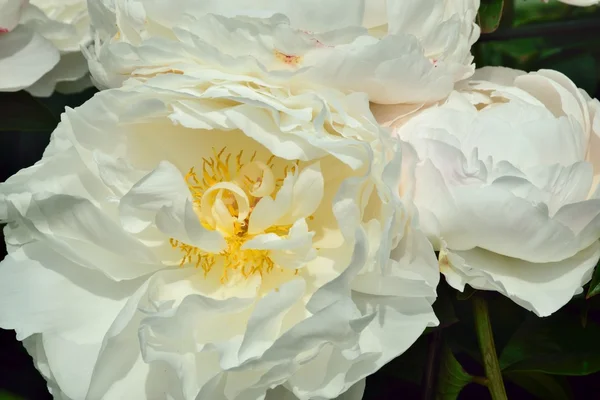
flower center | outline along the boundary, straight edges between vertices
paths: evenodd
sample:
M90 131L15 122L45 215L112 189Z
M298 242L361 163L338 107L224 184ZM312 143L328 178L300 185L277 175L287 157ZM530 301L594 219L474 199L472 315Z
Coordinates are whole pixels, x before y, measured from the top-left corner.
M214 148L212 157L203 159L201 172L197 172L192 166L185 178L193 198L195 212L204 228L219 231L225 237L226 249L217 254L210 253L172 238L170 242L173 248L178 248L183 254L180 266L190 263L195 263L195 267L203 269L205 277L215 266L222 266L221 284L227 282L232 272L239 274L246 279L255 274L263 275L272 271L276 266L270 256L270 250L261 250L244 248L244 244L259 235L268 234L275 234L282 237L288 235L292 225L273 225L259 231L252 229L254 209L262 198L276 196L288 172L294 173L298 167L298 163L289 163L281 168L282 177L275 177L274 155L264 162L256 161L256 152L248 159L244 161L244 150L240 151L232 161L232 155L224 148L217 152Z

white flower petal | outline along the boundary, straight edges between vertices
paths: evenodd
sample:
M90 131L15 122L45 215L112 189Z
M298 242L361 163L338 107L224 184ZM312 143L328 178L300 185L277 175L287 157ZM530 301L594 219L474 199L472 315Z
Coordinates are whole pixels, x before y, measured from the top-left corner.
M590 280L594 268L600 256L600 244L596 242L572 257L554 263L532 263L513 258L505 257L480 249L476 249L465 251L454 251L447 253L449 268L441 269L450 284L461 291L466 283L478 289L499 291L523 307L534 312L539 316L548 316L564 306L573 296L582 292L582 286Z
M446 227L441 233L451 249L464 250L478 246L497 253L519 258L533 262L557 261L575 255L580 248L585 248L591 244L592 238L577 237L570 229L549 216L547 208L543 205L534 205L509 193L490 187L481 193L476 189L461 188L454 191L453 195L456 206L456 214L450 218L440 219L440 225Z
M102 343L103 335L129 297L142 282L136 281L118 283L110 280L97 272L76 266L63 257L37 243L26 245L6 258L0 265L0 283L2 290L0 301L7 303L0 307L0 324L7 328L16 328L20 339L37 332L43 332L43 343L38 344L45 349L46 362L55 381L70 398L85 398L94 366ZM74 356L78 361L78 368L71 367ZM93 321L84 322L90 315L94 315ZM109 297L102 293L110 293Z
M0 32L3 33L9 32L15 28L19 21L22 9L26 4L26 0L0 0Z
M32 85L27 88L28 92L37 97L49 97L53 92L58 82L73 82L82 79L88 75L88 70L87 61L80 52L75 52L62 55L59 62L53 69L44 75ZM81 85L83 90L91 85Z
M39 79L47 72L53 68L59 61L60 56L58 51L50 42L31 30L25 27L19 27L7 34L0 34L0 91L18 91L31 85Z
M159 259L139 241L131 236L88 200L80 198L61 195L55 195L45 199L30 199L26 212L19 213L23 225L27 227L29 235L48 242L53 249L65 257L78 265L100 271L116 280L131 279L151 273L163 267ZM14 219L18 212L11 205L10 209ZM122 257L125 251L130 257ZM103 242L106 246L97 246Z
M268 294L258 302L247 324L247 330L240 347L238 356L241 363L246 362L247 360L260 357L273 343L276 339L280 332L282 320L290 307L299 300L304 293L305 288L305 284L303 280L297 279L282 285L277 291L273 291Z
M111 323L114 311L135 290L136 282L116 283L96 272L83 268L76 269L67 259L37 243L32 243L25 246L9 255L2 263L0 269L3 298L6 305L0 308L0 317L2 326L17 330L20 339L35 333L47 331L68 335L71 330L77 331L83 326L82 322L90 312L96 315L96 324ZM95 295L94 292L101 292L107 290L112 292L112 298ZM86 342L85 336L73 336L73 339ZM38 292L43 289L53 295L45 296ZM95 326L89 326L86 335L90 335ZM34 282L43 282L40 288ZM72 298L77 298L78 302L73 302ZM36 290L40 295L36 296Z
M167 205L173 207L177 206L181 207L189 197L189 191L182 176L175 166L167 162L161 162L155 170L136 183L126 195L121 199L120 204L121 220L125 229L135 233L143 230L153 223L157 212ZM167 184L168 190L163 190ZM142 214L140 210L146 211Z
M324 182L319 163L314 163L307 167L302 169L294 185L293 194L293 200L291 214L289 217L292 221L301 218L306 218L314 213L322 201L324 190Z
M307 262L311 261L315 258L316 253L312 246L312 240L315 232L309 232L305 219L299 219L294 223L289 232L288 237L284 238L272 233L258 235L244 243L242 250L246 249L271 250L271 259L281 267L291 269L296 269L305 266Z

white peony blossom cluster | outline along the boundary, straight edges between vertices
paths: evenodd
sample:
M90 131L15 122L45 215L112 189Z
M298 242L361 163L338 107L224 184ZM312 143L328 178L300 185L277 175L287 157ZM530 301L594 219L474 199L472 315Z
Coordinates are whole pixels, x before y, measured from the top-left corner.
M45 97L50 96L55 89L64 92L75 92L92 85L89 79L87 63L81 52L81 48L90 42L90 23L85 0L0 0L0 91L10 92L25 89L35 96Z
M427 328L440 323L432 308L441 274L458 291L470 287L498 292L543 317L565 305L589 280L600 255L600 106L562 74L544 70L532 73L500 68L474 69L471 47L480 35L475 21L480 0L205 0L90 0L87 8L78 1L0 0L0 90L26 89L41 96L51 93L56 81L80 82L89 70L79 61L85 56L94 82L102 90L80 107L66 110L41 160L0 184L0 208L8 254L0 266L0 327L15 330L56 399L67 400L289 400L362 399L366 378L409 348Z

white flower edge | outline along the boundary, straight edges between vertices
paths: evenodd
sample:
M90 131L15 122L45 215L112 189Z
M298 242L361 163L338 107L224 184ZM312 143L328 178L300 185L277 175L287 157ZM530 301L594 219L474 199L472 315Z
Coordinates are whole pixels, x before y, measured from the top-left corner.
M584 7L596 5L600 3L600 0L557 0L559 1L566 4L574 6ZM549 0L545 0L546 2Z

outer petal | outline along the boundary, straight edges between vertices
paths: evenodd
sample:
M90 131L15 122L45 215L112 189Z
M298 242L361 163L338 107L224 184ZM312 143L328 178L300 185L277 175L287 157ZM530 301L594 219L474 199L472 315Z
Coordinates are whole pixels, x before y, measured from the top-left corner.
M354 91L360 91L368 93L371 101L383 104L410 103L431 102L443 98L451 89L453 85L453 78L441 69L437 68L428 60L422 57L422 49L416 39L407 35L391 35L378 42L364 39L333 52L310 77L324 83L332 84ZM402 75L397 73L403 71Z
M600 243L596 242L572 257L557 262L543 263L532 263L517 259L506 257L481 249L476 249L464 251L449 251L441 258L442 266L442 272L453 287L462 291L466 283L477 289L498 291L525 308L534 312L539 316L547 316L553 313L569 302L573 296L582 292L582 287L590 280L595 266L600 256Z
M16 29L8 33L0 34L0 91L17 91L32 85L59 62L60 56L58 50L48 41L33 31L25 27L21 26Z
M366 383L366 379L364 379L359 381L355 384L349 389L345 392L336 398L335 400L362 400L365 389ZM265 400L296 400L298 399L292 392L288 390L282 385L268 391Z
M42 333L39 345L44 347L45 361L54 379L69 398L84 398L92 375L92 371L102 342L102 337L127 299L141 283L133 281L122 283L112 282L100 273L75 266L68 260L38 243L32 243L9 255L0 265L0 284L2 288L0 300L4 305L0 306L0 324L5 328L17 329L18 337L22 339L36 333ZM75 357L78 361L78 368L72 368L71 362ZM94 315L93 321L89 320L89 315Z
M64 195L57 195L45 199L35 198L31 199L26 211L21 214L14 208L10 209L13 218L29 231L30 235L38 239L46 241L55 250L80 266L98 270L118 280L136 278L164 267L157 257L137 239L129 235L105 214L88 200ZM128 253L130 257L123 256Z
M62 55L58 64L33 85L27 88L27 91L33 95L39 97L47 97L52 94L58 82L72 82L81 80L88 75L88 69L87 62L81 53L77 52ZM91 85L84 86L82 83L81 87L85 88Z
M58 84L64 82L71 82L81 80L80 85L84 87L83 82L90 82L82 79L89 74L87 64L80 51L80 46L88 44L90 38L89 33L90 29L86 0L73 0L66 2L60 2L41 0L30 0L29 6L25 8L20 23L51 42L60 53L61 57L60 62L31 87L25 88L35 96L50 96Z
M454 188L452 193L456 207L456 215L439 215L438 218L442 227L441 237L448 243L448 247L457 250L466 250L477 246L504 255L534 262L542 262L557 261L574 256L579 250L592 244L596 239L593 235L582 237L577 236L571 229L550 217L546 206L540 205L536 206L505 191L489 187L485 188Z
M107 399L112 400L127 398L146 399L151 400L156 393L164 393L165 398L169 400L184 400L178 385L174 384L174 375L171 370L157 363L149 364L143 361L137 338L138 327L143 316L138 307L150 307L147 301L148 287L153 281L145 281L128 300L126 304L122 307L104 337L87 395L84 399L93 400Z

